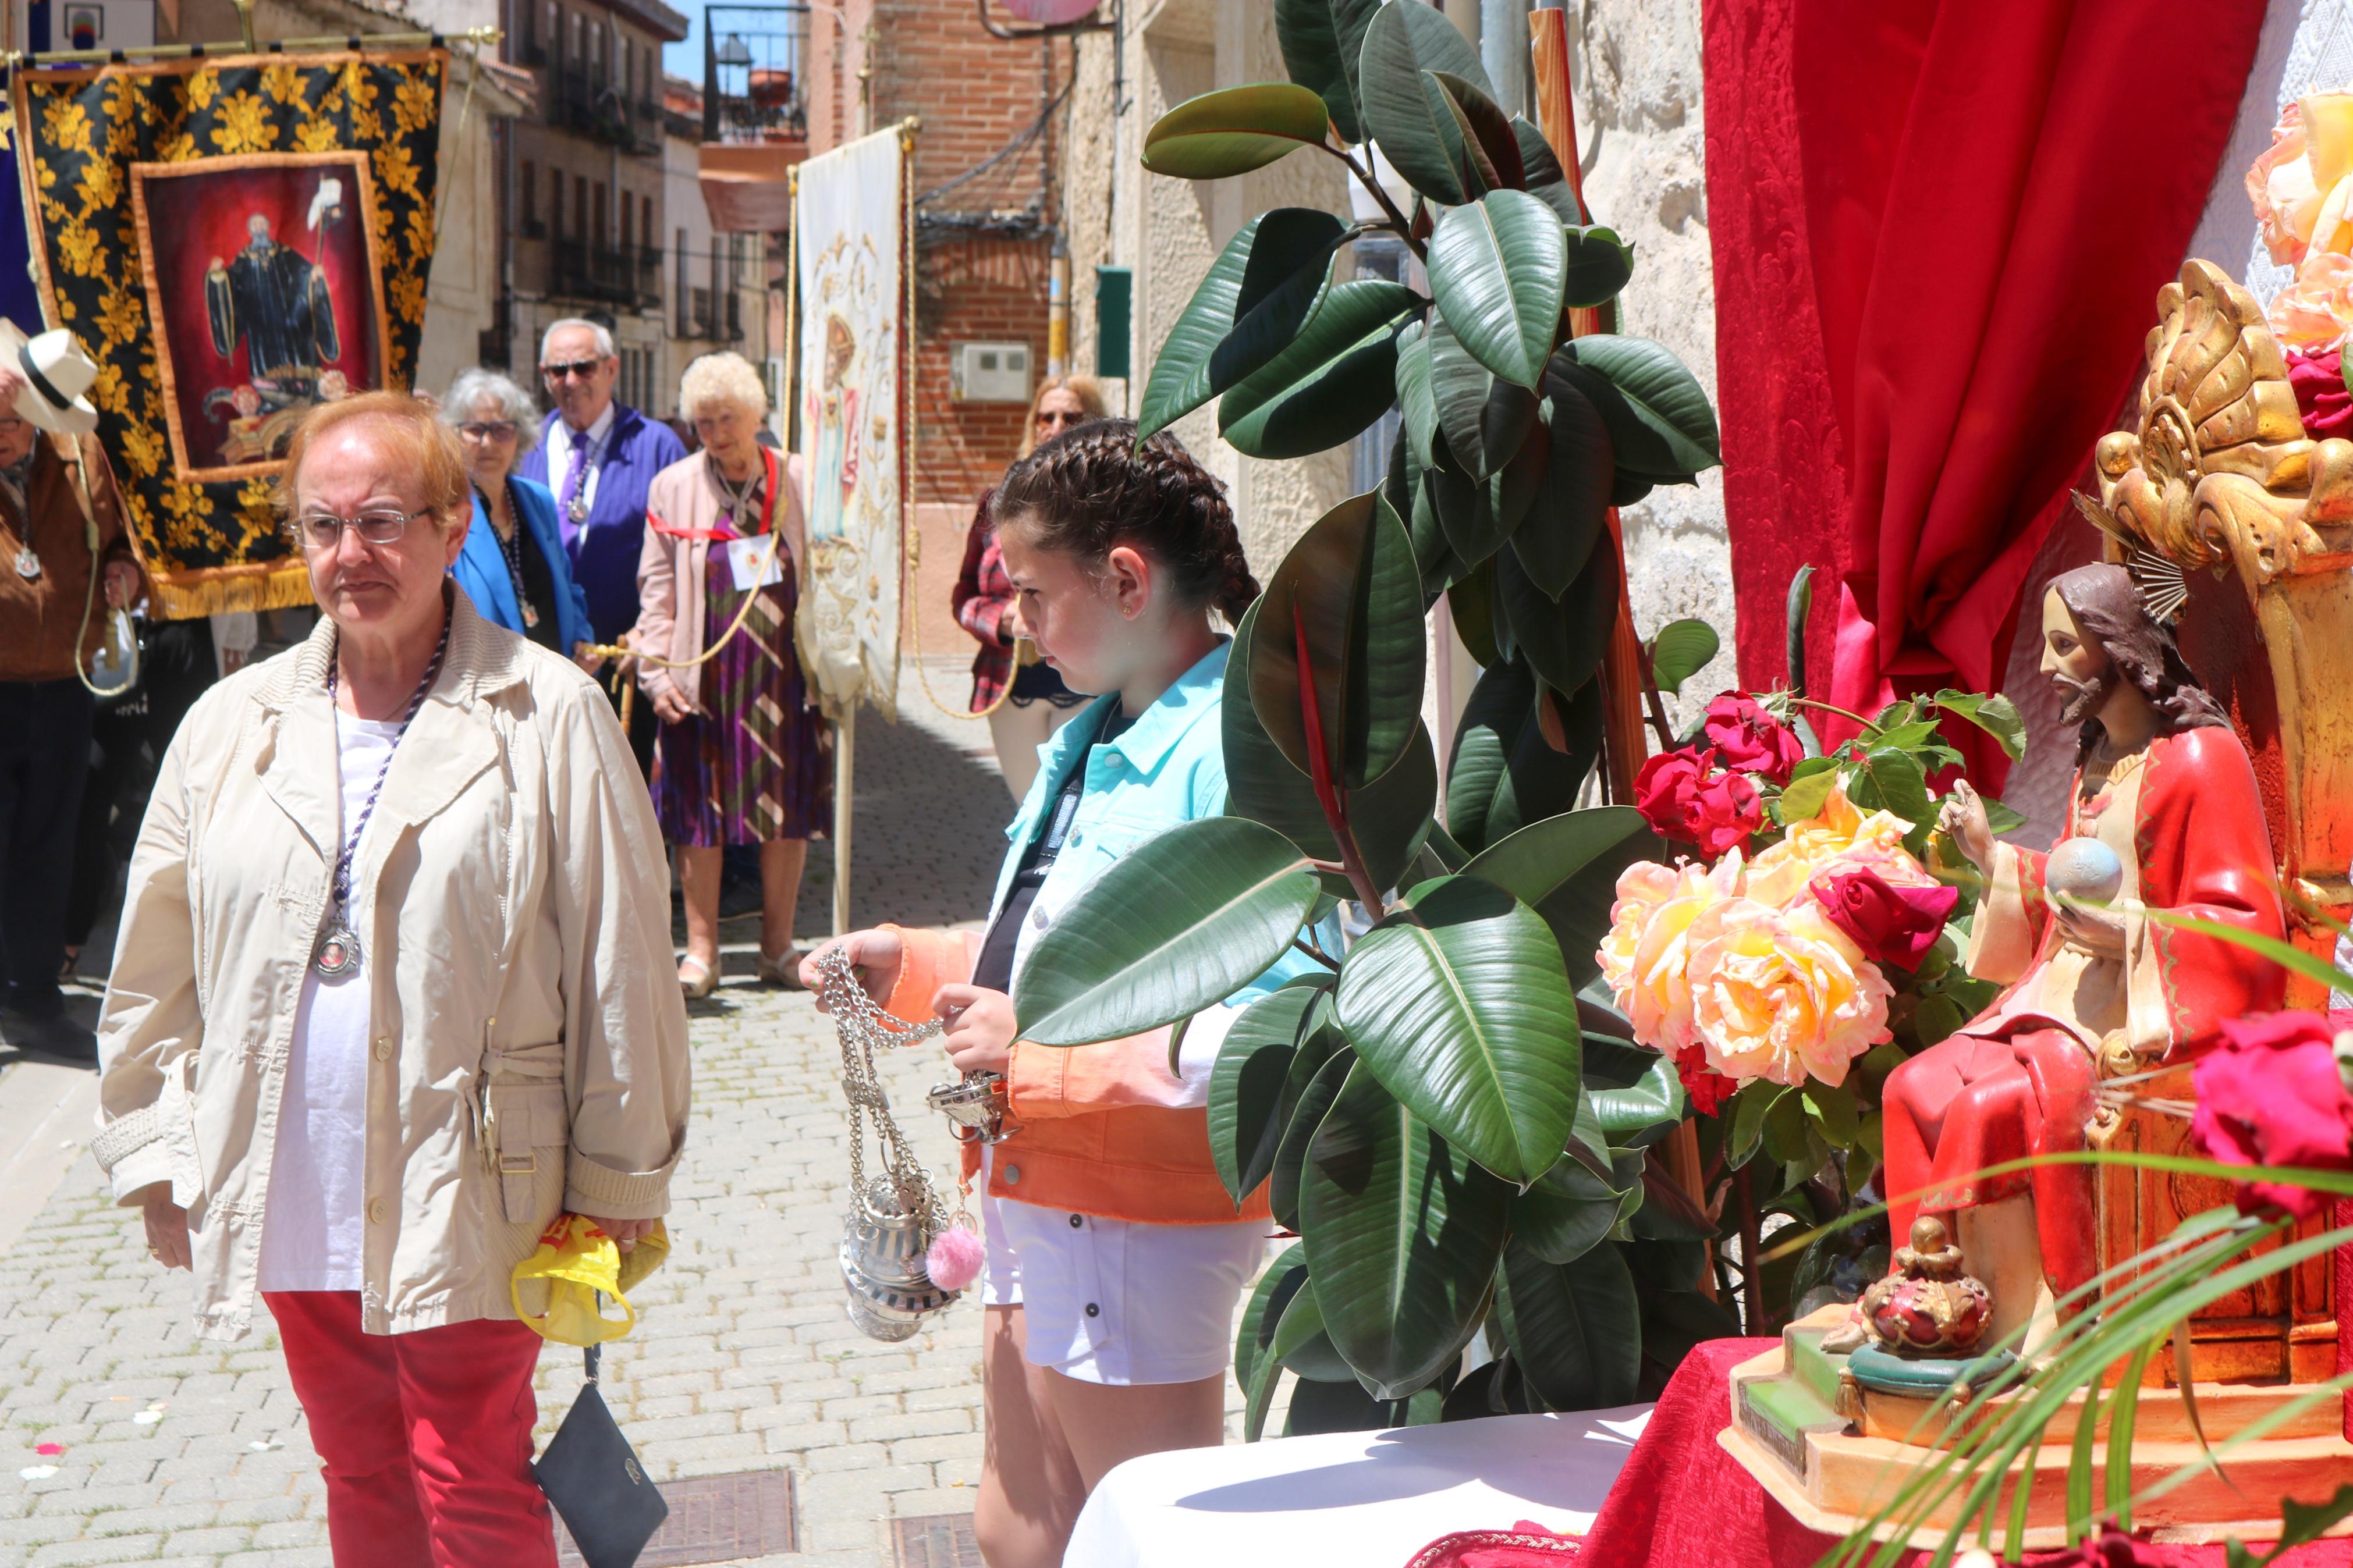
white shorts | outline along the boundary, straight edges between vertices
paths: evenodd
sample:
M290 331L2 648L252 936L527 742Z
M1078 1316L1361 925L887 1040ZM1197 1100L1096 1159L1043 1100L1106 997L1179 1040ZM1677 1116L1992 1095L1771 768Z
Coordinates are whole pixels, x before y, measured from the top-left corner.
M1075 1214L984 1195L982 1208L988 1258L982 1300L987 1305L1025 1307L1025 1359L1078 1380L1109 1385L1176 1384L1218 1376L1230 1364L1235 1306L1263 1258L1271 1226L1265 1221L1198 1225L1147 1224Z

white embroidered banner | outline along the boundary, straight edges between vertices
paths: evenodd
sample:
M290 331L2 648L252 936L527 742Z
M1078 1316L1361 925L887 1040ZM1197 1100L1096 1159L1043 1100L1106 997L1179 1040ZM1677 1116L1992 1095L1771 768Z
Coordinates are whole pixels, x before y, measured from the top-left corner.
M797 354L799 407L797 447L807 485L807 575L801 590L796 642L828 715L837 717L860 698L894 718L905 541L904 360L911 324L907 318L905 184L908 132L893 126L809 160L798 167L793 228L798 317Z

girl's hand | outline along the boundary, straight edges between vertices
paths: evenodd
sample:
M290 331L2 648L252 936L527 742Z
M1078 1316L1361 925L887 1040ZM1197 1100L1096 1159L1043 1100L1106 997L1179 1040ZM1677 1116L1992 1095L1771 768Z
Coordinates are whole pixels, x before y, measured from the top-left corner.
M843 949L868 994L879 1005L886 1002L896 984L903 963L904 944L897 931L874 929L856 932L819 945L805 957L797 971L803 989L817 996L819 1011L828 1011L822 997L824 980L819 961L837 947Z
M626 1253L633 1250L638 1239L651 1233L659 1222L651 1219L610 1219L589 1215L582 1215L615 1240L618 1251Z
M942 1042L955 1066L963 1072L987 1072L1003 1076L1008 1071L1010 1049L1016 1039L1015 1012L1008 994L966 984L955 984L942 986L933 1000L933 1011L947 1023Z

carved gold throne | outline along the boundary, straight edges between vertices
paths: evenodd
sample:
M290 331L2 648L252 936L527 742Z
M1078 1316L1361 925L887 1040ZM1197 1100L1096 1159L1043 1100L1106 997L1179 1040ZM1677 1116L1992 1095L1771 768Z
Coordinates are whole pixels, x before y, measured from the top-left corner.
M2213 265L2194 259L2159 293L2135 428L2106 436L2096 450L2110 555L2157 577L2178 570L2188 593L2175 631L2188 662L2230 713L2257 772L2295 942L2325 959L2353 897L2346 871L2353 860L2353 441L2308 439L2280 350L2252 295ZM2197 1313L2191 1339L2196 1378L2230 1383L2314 1382L2334 1376L2338 1345L2332 1295L2336 1259L2325 1255ZM2210 1179L2105 1167L2099 1176L2100 1263L2103 1269L2153 1245L2187 1215L2231 1201L2228 1185ZM2101 1110L2090 1135L2094 1147L2171 1154L2187 1143L2187 1118L2153 1110ZM2161 1068L2135 1091L2144 1099L2186 1104L2191 1098L2189 1066L2139 1060L2120 1046L2100 1067L2107 1079ZM2290 1005L2326 1008L2327 993L2302 976L2290 977ZM2152 1384L2174 1374L2151 1363Z

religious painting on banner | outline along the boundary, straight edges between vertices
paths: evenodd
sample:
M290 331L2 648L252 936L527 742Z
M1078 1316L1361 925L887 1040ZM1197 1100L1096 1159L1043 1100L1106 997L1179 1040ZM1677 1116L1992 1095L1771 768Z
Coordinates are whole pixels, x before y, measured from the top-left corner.
M807 493L808 567L796 631L799 651L829 717L862 698L889 716L894 715L905 536L904 359L908 340L906 175L912 132L897 126L803 163L796 171L794 284L797 301L798 444Z
M366 153L344 153L227 158L192 163L132 164L131 186L164 389L164 407L176 473L195 481L241 479L269 473L308 409L379 384L386 328L374 217L375 192Z
M308 408L353 392L407 386L416 361L435 241L434 188L447 53L437 49L288 57L251 56L19 73L12 84L29 235L47 324L73 331L101 369L91 395L140 555L164 613L174 617L307 602L308 574L280 525L270 492L288 436Z

